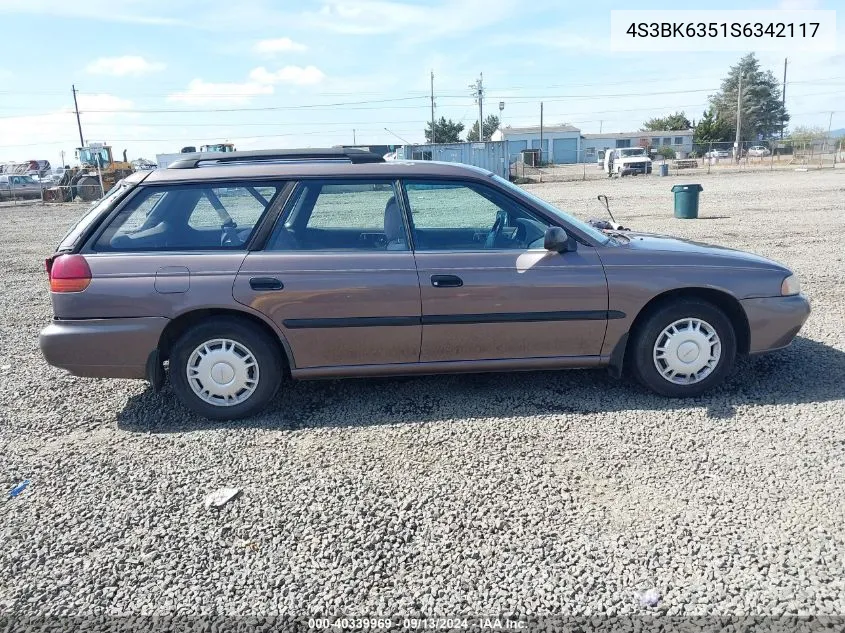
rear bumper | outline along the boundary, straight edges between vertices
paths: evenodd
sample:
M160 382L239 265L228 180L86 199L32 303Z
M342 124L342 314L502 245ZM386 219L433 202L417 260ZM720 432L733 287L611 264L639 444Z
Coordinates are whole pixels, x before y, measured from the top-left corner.
M90 319L78 320L55 320L41 331L39 338L40 349L45 359L50 365L64 369L77 376L109 378L145 378L146 361L150 353L157 348L161 334L170 320L162 317L144 317L139 318Z
M809 302L803 294L789 296L746 299L741 301L749 323L750 335L749 354L755 354L775 350L788 346L796 336L807 319L811 311Z

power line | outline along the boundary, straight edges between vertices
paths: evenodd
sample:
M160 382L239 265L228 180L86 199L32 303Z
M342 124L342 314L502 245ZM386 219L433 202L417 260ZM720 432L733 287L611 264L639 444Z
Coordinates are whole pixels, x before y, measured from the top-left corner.
M665 77L650 79L635 79L612 82L571 83L538 85L497 86L497 90L535 90L539 88L566 88L623 85L627 84L666 83L672 79ZM257 98L278 96L277 94L257 95L252 92L226 92L224 93L204 93L200 96L221 98L228 97L253 97ZM66 94L59 91L14 91L2 90L0 94L27 96L54 96ZM169 97L185 90L184 86L175 87L172 92L129 92L128 96L143 97ZM789 82L793 84L818 83L845 79L845 75L817 79ZM412 98L428 98L428 92L421 90L409 90L402 93ZM359 96L375 96L396 94L396 91L386 91L356 92ZM349 96L348 92L322 92L310 94L314 96ZM693 76L685 76L679 79L688 81L703 78L712 78L712 74ZM83 95L94 95L108 93L108 91L77 91ZM457 87L449 87L446 92L459 92Z

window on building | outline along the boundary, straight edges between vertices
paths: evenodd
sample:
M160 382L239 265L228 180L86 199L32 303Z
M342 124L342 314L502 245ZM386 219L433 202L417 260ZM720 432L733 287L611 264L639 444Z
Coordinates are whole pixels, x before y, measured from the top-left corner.
M683 137L682 137L679 136L674 138L674 144L677 145L682 145L683 143Z
M413 151L412 154L412 160L428 160L428 161L432 160L432 151Z
M661 142L660 143L661 139L658 137L652 137L651 140L651 145L654 146L660 146Z
M631 146L631 140L629 139L617 139L616 142L616 148L627 148Z
M672 140L671 137L667 137L663 138L663 145L664 145L668 146L672 144Z

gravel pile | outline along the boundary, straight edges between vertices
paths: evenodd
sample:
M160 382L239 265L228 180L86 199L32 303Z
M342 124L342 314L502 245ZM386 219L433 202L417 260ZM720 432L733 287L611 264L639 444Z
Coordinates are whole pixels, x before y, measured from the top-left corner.
M669 401L598 371L316 382L289 385L264 415L242 423L212 424L183 411L170 390L153 396L142 382L75 378L45 365L37 348L37 332L52 317L42 261L82 210L75 205L5 208L0 377L0 612L36 615L141 614L221 615L430 614L722 615L845 614L845 412L844 170L696 179L704 185L700 221L672 219L672 177L532 185L532 191L582 217L605 217L594 196L607 193L617 221L637 229L665 232L753 251L785 262L798 272L815 309L796 344L781 353L742 362L724 389L693 401ZM242 493L219 509L204 507L205 495L231 485ZM7 492L27 478L31 483L18 497L8 498Z

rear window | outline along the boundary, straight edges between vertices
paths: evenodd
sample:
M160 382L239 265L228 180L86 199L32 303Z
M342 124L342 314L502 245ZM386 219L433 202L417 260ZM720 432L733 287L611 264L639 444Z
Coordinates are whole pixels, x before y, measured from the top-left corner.
M80 238L97 218L104 214L108 208L112 206L114 202L128 192L132 185L120 182L120 184L108 192L104 197L97 201L65 236L60 243L57 250L73 250Z
M100 252L123 252L161 250L224 250L244 248L267 211L285 186L283 182L257 183L179 185L166 187L143 187L111 221L96 241L93 250Z

